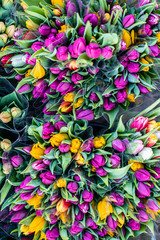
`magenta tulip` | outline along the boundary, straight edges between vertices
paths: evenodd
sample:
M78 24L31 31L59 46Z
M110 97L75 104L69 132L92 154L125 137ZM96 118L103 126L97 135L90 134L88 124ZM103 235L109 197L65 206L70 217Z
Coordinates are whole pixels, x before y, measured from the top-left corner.
M141 131L146 128L148 123L149 119L142 116L138 116L140 117L135 118L131 124L130 128L131 126L131 130L132 129L136 128L136 132L139 131Z
M97 59L101 54L101 50L98 44L96 43L91 43L87 46L86 47L86 52L89 58L93 58Z
M124 76L120 76L118 77L114 80L114 84L116 87L116 88L120 89L124 89L128 83L128 80L123 78L125 77Z
M51 135L55 130L53 124L51 122L47 122L49 123L46 123L43 125L42 136L43 139L48 139L52 136Z
M116 150L120 152L126 151L125 150L125 146L123 142L119 139L116 139L112 141L112 147Z
M68 48L66 46L62 46L57 49L57 53L56 56L59 61L66 61L68 58Z

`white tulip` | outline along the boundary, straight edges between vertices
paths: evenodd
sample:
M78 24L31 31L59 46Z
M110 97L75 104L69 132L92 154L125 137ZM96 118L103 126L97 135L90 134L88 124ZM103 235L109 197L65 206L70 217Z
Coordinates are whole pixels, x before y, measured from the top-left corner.
M153 154L153 150L149 147L144 147L142 151L140 152L139 152L138 156L144 159L145 160L146 160L150 159Z
M158 131L154 132L154 133L158 140L159 138L160 140L160 131Z

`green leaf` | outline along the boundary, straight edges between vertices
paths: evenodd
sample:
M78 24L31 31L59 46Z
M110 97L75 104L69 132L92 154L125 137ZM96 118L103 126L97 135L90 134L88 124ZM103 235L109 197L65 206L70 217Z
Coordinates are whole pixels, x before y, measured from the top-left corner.
M35 6L32 6L28 7L25 11L26 13L30 15L38 18L44 21L45 21L46 18L45 17L44 11L39 7Z
M29 48L34 42L38 41L38 37L37 39L25 40L15 40L18 44L20 47L25 48Z
M125 127L122 120L123 116L124 115L120 116L120 119L118 123L117 132L125 132Z
M116 169L108 168L104 167L104 168L108 173L109 177L112 179L120 179L124 177L127 173L129 169L132 164L126 166L125 167Z
M88 20L85 28L84 37L84 38L88 44L89 42L90 44L90 42L92 35L92 26L90 22Z
M102 34L98 40L97 38L97 42L103 47L110 45L116 45L118 43L119 39L117 34L115 33L104 33L106 34Z
M25 218L18 223L23 224L24 224L28 226L29 226L32 221L36 215L35 214L34 212L33 214L32 214L26 218Z
M70 163L72 158L71 154L69 151L68 153L62 154L62 164L63 172L64 172Z
M0 201L0 206L2 204L6 197L11 187L11 186L8 181L9 180L6 180L4 185L1 190Z
M159 99L156 101L147 108L141 112L137 115L134 117L137 118L139 116L143 116L149 112L153 109L159 104L160 104L160 99Z
M109 129L110 128L111 128L119 111L119 109L120 108L116 107L112 110L107 112L104 112L108 115L110 123Z
M60 227L60 235L63 240L69 240L67 229L65 228L61 229Z

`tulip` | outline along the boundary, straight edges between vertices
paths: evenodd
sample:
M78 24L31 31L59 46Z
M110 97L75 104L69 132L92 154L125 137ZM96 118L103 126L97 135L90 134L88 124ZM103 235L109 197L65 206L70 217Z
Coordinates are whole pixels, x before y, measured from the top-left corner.
M70 145L65 143L61 143L59 146L59 148L60 152L64 153L69 152L70 148Z
M143 37L150 36L152 35L152 30L150 25L149 24L145 24L141 26L138 31L138 34Z
M21 182L20 187L22 189L27 190L31 190L37 187L33 186L31 186L27 185L31 182L32 179L31 176L26 176L26 178Z
M104 176L108 175L107 174L106 170L103 169L103 167L100 167L96 169L96 174L103 177Z
M58 68L58 65L53 65L50 69L50 71L54 74L59 74L61 71L62 70Z
M22 80L25 76L26 75L19 75L19 74L15 76L15 79L18 81Z
M17 155L16 155L11 158L11 162L14 167L19 167L23 162L23 158L21 156Z
M8 163L3 164L3 173L7 175L7 174L11 173L13 167L12 166L10 162L6 162Z
M22 112L20 108L13 107L12 109L11 107L11 113L13 118L17 118L21 116Z
M120 206L124 205L124 198L122 197L117 193L112 193L110 196L110 201L112 201L115 205Z
M93 193L91 191L85 190L84 190L82 194L82 198L83 198L85 202L91 202L93 198Z
M98 44L96 43L90 43L90 44L86 46L86 52L89 58L93 58L97 59L101 54L101 50Z
M120 51L122 51L126 50L127 45L126 44L124 40L121 40L121 46Z
M10 112L6 111L4 111L0 113L0 120L4 123L8 123L12 120Z
M56 91L59 92L61 92L62 95L64 95L68 92L72 91L73 89L73 85L71 83L67 82L60 82L57 87Z
M111 13L113 10L116 14L118 12L116 11L121 12L123 13L123 10L121 6L119 5L114 5L111 9ZM111 0L110 2L112 2Z
M140 70L139 63L134 62L130 62L127 67L129 73L136 73Z
M146 204L152 211L157 212L158 212L160 208L159 207L154 200L150 199L146 202L148 203Z
M54 224L58 222L58 216L56 216L56 209L54 210L53 211L50 215L49 217L50 219L50 224ZM51 237L51 239L52 239L52 238Z
M112 58L112 49L111 48L107 46L107 47L102 48L102 50L101 54L105 59L109 59Z
M87 152L91 152L93 148L94 147L93 142L92 140L87 140L89 141L84 142L81 148L83 149L83 151Z
M4 46L7 42L8 38L7 34L0 34L0 47ZM4 58L4 57L3 56L3 58Z
M123 64L124 68L126 68L128 64L128 59L125 55L121 57L120 56L119 61L121 64L122 66Z
M78 84L78 80L79 81L83 80L83 76L81 76L81 75L77 73L73 73L71 77L71 79L74 84Z
M32 165L32 168L37 171L45 170L46 168L46 166L43 162L43 160L39 160L35 161Z
M94 115L93 111L88 109L87 110L79 109L81 110L77 110L76 113L76 118L79 119L84 119L88 121L90 121L94 119Z
M43 25L38 28L40 29L38 29L40 34L44 36L48 35L50 33L51 29L48 25Z
M85 27L84 26L80 26L77 31L79 36L82 37L83 37L85 31Z
M68 58L68 48L66 46L62 46L57 49L57 53L56 56L59 61L66 61Z
M79 67L79 65L78 65L76 60L72 60L74 61L69 62L67 65L70 70L77 70Z
M76 193L78 188L78 184L75 182L71 182L67 185L67 189L72 193Z
M105 139L103 139L105 138L101 136L99 137L95 137L93 141L94 146L95 148L99 148L103 147L106 143Z
M20 194L21 201L22 200L27 201L28 200L32 198L33 198L34 194L33 196L31 191L28 192L25 192Z
M9 54L1 58L1 62L4 64L11 64L13 62L9 61L10 59L11 58L15 55L13 54Z
M3 151L9 152L11 150L12 146L12 142L8 139L4 139L0 142L0 146Z
M128 83L128 80L123 78L125 77L124 76L120 76L118 77L114 80L114 84L116 87L116 88L120 89L124 89Z
M151 3L151 1L149 0L139 0L138 3L138 8L142 7L144 5Z
M52 133L56 131L55 130L51 122L49 122L43 125L42 136L43 139L49 139L50 138Z
M83 240L95 240L95 238L91 233L87 232L86 231L83 235Z
M43 97L44 94L47 89L48 85L47 82L46 82L42 79L41 79L37 81L33 90L33 98L36 98Z
M136 132L139 131L141 131L146 128L146 127L148 123L149 119L142 116L138 116L140 117L135 118L131 124L130 128L131 126L131 130L132 129L136 128Z
M33 77L36 79L40 79L44 77L45 75L45 70L44 69L38 61L37 61L35 66L33 70Z
M153 154L153 150L152 149L148 147L144 147L142 151L140 152L139 152L138 156L142 158L143 160L147 160L151 158Z
M153 169L155 172L156 173L152 174L155 179L160 179L160 168L156 167Z
M113 155L109 158L112 166L112 168L117 168L120 164L120 160L121 160L119 156L115 155Z
M34 42L31 47L34 52L35 52L41 49L44 45L44 43L39 41L40 42L36 41L38 42Z
M156 25L158 24L159 20L159 16L156 14L150 14L147 20L147 23L151 25L151 26Z
M57 131L61 131L59 130L63 127L67 127L67 124L63 121L59 121L55 123L55 128Z
M109 111L115 108L116 105L117 104L111 101L107 98L105 98L104 101L103 106L106 111Z
M84 17L84 20L83 20L86 25L87 21L89 21L92 25L92 27L96 27L98 24L98 18L96 14L90 13L91 14L86 14L88 15Z
M127 52L127 56L130 61L135 60L137 60L140 56L139 52L134 49L132 49Z
M135 172L135 176L138 181L146 181L150 180L151 176L150 174L147 170L143 169L140 169Z
M80 211L79 210L78 214L75 215L75 219L79 221L82 221L84 217L84 213Z
M52 230L49 230L49 228L46 232L46 237L48 240L52 240L57 239L60 235L58 227L54 227L56 228L52 228Z
M27 213L25 210L21 210L16 212L12 215L11 220L11 222L17 222L15 223L19 222L26 217Z
M2 22L0 22L0 33L4 33L6 28L5 24Z
M117 222L113 219L111 215L110 214L107 218L107 225L113 230L115 230L117 226Z
M151 193L150 192L150 187L149 189L148 185L144 184L146 183L139 182L137 191L137 195L140 199L141 198L149 197Z
M14 211L18 211L24 208L26 204L19 204L14 206L13 206L12 210Z
M14 34L15 30L15 25L11 25L7 27L6 29L6 33L10 39L11 38L12 38Z
M132 230L139 231L140 229L140 223L133 219L132 220L131 218L127 224Z
M56 176L49 171L48 172L42 173L40 175L40 179L41 177L42 181L45 185L49 185L53 183L56 178Z
M67 75L68 71L68 69L64 69L66 70L61 71L58 76L58 80L60 81L64 80L66 75Z
M95 158L91 160L92 165L97 168L98 168L105 165L106 160L105 159L102 155L95 154L94 157Z
M20 87L17 91L19 92L17 93L23 93L29 91L31 88L29 84L24 84L24 85Z
M149 91L147 88L142 85L138 83L137 85L141 93L144 94L148 93Z
M112 147L116 150L120 152L126 151L125 150L125 146L123 142L119 139L116 139L112 141Z
M32 146L26 146L28 147L24 147L23 149L26 153L30 153L31 149L32 151Z
M146 147L150 147L154 146L157 142L158 140L155 134L151 134L147 140L148 142L146 145Z
M102 228L101 232L100 230L96 230L98 235L101 237L105 237L103 236L107 235L107 230L106 232L105 228Z
M82 54L84 51L85 53L86 47L86 42L84 38L82 37L79 38L74 41L73 45L70 45L69 48L69 52L70 52L72 57L74 58L78 58L78 56Z
M88 68L88 72L93 75L95 75L99 72L99 68L93 65Z
M75 221L72 226L70 230L71 235L72 234L76 234L82 231L83 231L84 228L82 224L77 221Z
M126 101L127 97L127 94L125 90L120 90L122 91L118 91L118 93L116 95L117 101L118 103L122 103Z
M92 229L97 229L98 226L97 225L93 220L92 218L88 217L86 220L86 226Z
M160 54L160 50L158 46L156 44L154 45L149 47L150 51L150 56L155 57L156 57Z
M88 212L89 208L89 203L87 202L85 202L81 204L79 203L78 205L80 209L82 212L82 213L86 214Z
M144 149L144 145L142 141L143 140L137 140L139 139L135 140L134 140L126 145L126 146L129 151L128 152L134 155L137 155L141 150L142 152L143 147Z

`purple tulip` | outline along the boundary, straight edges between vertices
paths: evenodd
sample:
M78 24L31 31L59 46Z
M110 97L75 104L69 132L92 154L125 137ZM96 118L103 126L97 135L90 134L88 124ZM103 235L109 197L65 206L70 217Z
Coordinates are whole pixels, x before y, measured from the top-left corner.
M20 87L17 91L19 93L23 93L30 90L31 88L29 84L24 84L24 85Z
M120 161L121 161L120 157L116 155L113 155L109 158L112 166L112 168L116 168L120 165Z
M17 81L21 81L24 77L25 79L25 75L19 75L19 74L15 76L15 78Z
M156 14L152 14L154 13L150 14L147 20L147 23L151 25L151 26L156 25L158 24L159 20L159 16Z
M52 228L52 230L49 230L49 228L46 232L46 236L47 240L56 240L60 235L58 227L54 227L56 228Z
M47 82L46 82L42 79L41 79L37 81L33 90L33 98L36 98L43 97L44 94L47 89L48 85Z
M124 198L122 197L117 193L113 193L110 195L110 199L115 205L120 206L124 205Z
M80 26L77 31L79 36L82 37L83 37L85 31L85 27L84 26Z
M91 140L87 140L89 141L84 142L82 146L83 151L87 152L91 152L94 147L93 141Z
M61 131L59 130L63 127L67 127L67 124L63 121L59 121L55 123L55 128L57 131Z
M59 61L66 61L68 58L68 48L66 46L62 46L57 49L57 53L56 56Z
M156 167L153 169L156 173L152 174L155 179L160 179L160 168Z
M113 219L111 215L110 214L107 218L107 225L113 230L115 230L117 226L117 222Z
M141 182L146 181L150 180L151 176L149 172L147 170L143 169L137 169L139 170L135 171L135 176L138 181L143 181Z
M142 7L144 5L151 3L151 1L149 0L139 0L138 3L138 8Z
M97 225L93 220L93 219L89 217L90 218L87 218L86 222L86 226L89 228L93 229L97 229L98 226Z
M49 185L53 183L56 178L55 174L54 176L49 170L48 172L42 173L40 175L40 179L41 177L42 181L45 185Z
M38 160L36 161L32 164L32 168L37 171L45 170L46 169L46 165L44 164L43 160Z
M139 52L134 49L130 49L127 53L127 56L130 61L135 60L137 60L140 56Z
M79 175L74 175L74 180L77 181L81 181L81 177L80 179Z
M40 197L41 196L45 193L39 189L38 188L37 193Z
M118 103L122 103L126 101L127 97L127 94L125 90L120 90L122 91L118 91L118 93L116 95L117 101Z
M140 69L139 63L134 62L130 62L127 66L128 72L131 73L137 73Z
M79 207L82 212L82 213L86 214L88 212L89 208L89 203L87 202L85 202L81 204L78 204Z
M69 52L70 52L72 57L74 58L78 58L80 54L81 55L84 51L85 53L86 47L86 42L84 38L83 37L79 37L81 38L76 39L73 44L74 45L70 45L69 48Z
M120 89L124 89L128 83L128 80L123 78L125 77L124 76L120 76L118 77L114 80L114 84L116 87L116 88Z
M125 41L123 40L121 40L121 46L120 51L122 51L126 50L127 46Z
M95 238L91 233L87 232L86 231L83 235L83 240L95 240Z
M19 222L26 217L27 213L25 210L21 210L16 212L12 215L11 220L11 222L17 222L15 223Z
M14 190L15 190L15 193L17 193L22 189L18 186L16 186Z
M132 14L125 16L122 21L122 23L124 28L128 28L129 27L135 23L135 16Z
M23 162L23 158L21 156L17 155L16 155L11 158L11 162L14 167L19 167Z
M96 230L98 235L101 237L105 237L103 236L107 235L107 232L104 227L100 232L100 230Z
M148 200L146 205L153 211L158 212L160 208L159 207L155 202L154 200L150 199Z
M107 98L105 98L104 101L103 106L106 111L109 111L115 108L116 105L117 104L111 101Z
M31 176L26 176L26 178L21 182L20 187L22 189L26 190L30 190L36 188L35 186L31 186L27 185L31 182L32 179Z
M12 210L14 211L18 211L24 208L26 204L19 204L14 206L13 206Z
M147 222L149 219L149 217L146 212L142 210L138 210L137 213L139 213L135 216L137 217L139 221L143 222Z
M137 85L141 93L145 94L149 92L149 90L145 87L142 85L138 83Z
M79 221L82 221L84 217L84 213L80 211L79 210L78 214L75 215L75 219Z
M88 72L93 75L95 75L99 72L99 68L93 65L94 66L90 66L88 69Z
M58 74L62 71L61 70L58 66L59 65L55 65L51 67L50 70L53 74Z
M112 147L116 150L120 152L126 151L125 150L125 146L123 142L119 139L116 139L112 141Z
M151 193L150 192L150 188L148 187L149 186L142 182L139 182L137 191L137 195L140 199L141 198L149 197Z
M74 15L77 11L77 7L76 7L75 3L74 3L70 1L68 1L66 5L67 17L73 17Z
M78 188L78 184L75 182L71 182L67 185L67 189L72 193L76 193Z
M36 210L36 216L42 216L44 211L42 210L38 210L40 209Z
M60 81L64 80L66 75L67 75L68 71L68 69L64 69L64 70L60 72L57 79Z
M140 229L140 223L133 219L132 220L131 218L127 224L132 230L139 231Z
M89 99L96 103L99 101L99 96L98 98L97 94L92 92L89 97Z
M59 146L59 150L63 153L69 152L70 148L70 145L65 143L61 143Z
M151 25L147 24L145 24L141 26L138 30L138 34L143 37L150 36L152 35L152 32Z
M116 14L117 10L119 13L121 11L123 14L123 10L121 6L119 5L114 5L111 9L111 13L113 10ZM110 2L111 4L112 0L106 2Z
M34 42L31 47L34 52L35 52L41 49L44 45L44 43L42 42Z
M98 168L105 165L106 160L105 159L102 155L95 154L94 157L95 158L91 160L91 163L94 167Z
M49 154L50 152L53 148L51 145L50 147L46 148L45 151L45 155Z
M53 124L51 122L47 122L49 123L46 123L43 125L42 136L43 139L48 139L52 136L51 135L55 130Z
M92 25L92 27L96 27L98 24L98 18L96 14L90 13L91 14L86 14L88 15L84 17L84 20L83 20L86 25L87 21L89 21Z
M50 95L54 95L55 93L56 92L52 92L52 91L49 87L45 92L43 96L43 98L42 102L44 103L48 102L49 99L48 96L49 98L48 93Z
M112 58L112 49L111 48L107 46L107 47L102 48L102 53L101 54L105 59L109 59Z
M104 167L100 167L96 169L96 174L100 176L102 176L102 177L107 175L107 171L102 168Z
M61 93L61 95L65 95L68 91L69 92L73 90L73 85L68 82L60 82L57 87L56 91Z
M82 194L82 197L85 202L91 202L93 198L93 193L92 192L85 189Z
M150 51L150 56L155 57L157 57L159 55L160 51L159 47L155 44L155 45L149 47Z
M144 203L143 203L141 199L140 200L140 201L137 206L137 207L141 209L145 209L146 207Z
M32 198L33 198L33 196L32 191L28 191L30 192L25 192L20 194L21 201L22 200L27 201L28 200Z
M32 146L26 146L28 147L24 147L23 150L27 153L29 154L32 149Z
M50 88L54 90L56 90L58 85L59 85L60 82L57 80L54 81L54 82L50 84Z
M90 43L90 44L86 46L86 52L89 58L93 58L97 59L101 54L101 50L98 44L96 43Z
M39 27L39 33L44 36L48 35L50 33L51 29L48 25L43 25Z
M79 81L83 80L83 76L81 76L81 75L77 73L73 73L71 77L71 79L74 84L78 84L78 80Z
M77 110L76 113L76 118L79 119L84 119L90 121L94 119L94 115L93 111L88 109L87 110L79 109L81 110Z
M82 224L77 221L75 221L72 226L70 230L71 235L72 234L76 234L83 231L84 227Z

